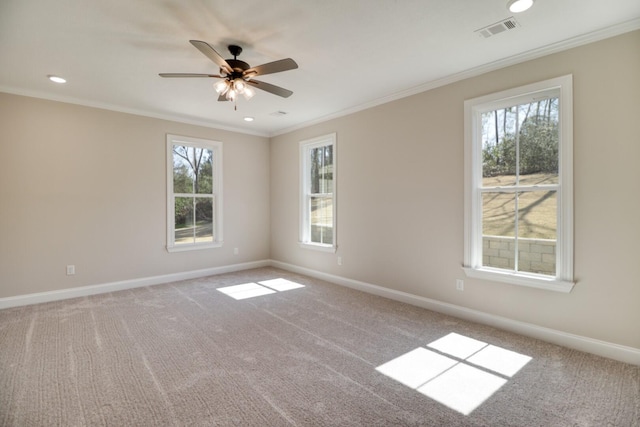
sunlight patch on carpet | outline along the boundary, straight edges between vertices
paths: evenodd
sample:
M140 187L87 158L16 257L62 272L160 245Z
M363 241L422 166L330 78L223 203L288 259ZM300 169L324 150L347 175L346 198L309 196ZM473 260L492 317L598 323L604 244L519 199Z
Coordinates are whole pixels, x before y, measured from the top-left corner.
M486 343L455 333L451 333L426 345L428 347L461 359L465 359L476 353L488 345Z
M304 287L305 286L295 282L280 278L278 279L274 279L262 281L255 283L248 283L219 288L217 290L237 300L246 299L290 290Z
M220 288L217 288L217 290L237 300L251 298L268 294L276 293L276 291L260 285L256 283L248 283L244 284L236 285Z
M266 286L277 291L285 291L304 287L304 285L282 278L273 279L264 281L257 282L262 285Z
M466 360L473 364L501 374L508 377L512 377L514 375L531 360L531 357L495 346L489 345Z
M491 396L508 381L503 378L462 363L458 363L454 367L438 376L417 389L421 393L444 405L465 415L469 414Z
M411 351L376 368L380 372L409 387L416 389L447 370L451 368L459 362L455 360L441 355L421 347Z
M468 415L501 388L514 375L531 360L531 357L492 345L455 333L451 333L426 345L427 348L419 347L377 367L377 371L464 415Z

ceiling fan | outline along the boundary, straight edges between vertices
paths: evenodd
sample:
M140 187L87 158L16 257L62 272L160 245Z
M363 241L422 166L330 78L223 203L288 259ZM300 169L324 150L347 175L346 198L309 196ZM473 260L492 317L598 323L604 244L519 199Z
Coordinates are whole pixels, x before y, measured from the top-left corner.
M217 101L235 101L238 95L243 95L247 100L255 95L254 87L285 98L289 97L294 92L275 85L253 79L254 77L298 68L297 62L290 58L284 59L253 67L236 57L242 52L242 47L235 45L229 45L228 49L234 58L225 60L212 46L205 42L191 39L190 43L216 64L220 68L219 74L171 73L160 73L160 77L173 78L215 78L222 79L213 85L219 96Z

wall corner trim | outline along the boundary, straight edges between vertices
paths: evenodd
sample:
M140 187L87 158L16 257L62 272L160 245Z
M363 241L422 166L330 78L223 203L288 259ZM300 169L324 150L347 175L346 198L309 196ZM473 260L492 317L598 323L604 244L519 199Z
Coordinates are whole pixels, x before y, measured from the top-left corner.
M621 345L552 329L491 314L391 289L376 285L278 261L272 260L270 266L292 272L305 275L346 287L420 307L440 313L509 331L565 347L640 366L640 349Z

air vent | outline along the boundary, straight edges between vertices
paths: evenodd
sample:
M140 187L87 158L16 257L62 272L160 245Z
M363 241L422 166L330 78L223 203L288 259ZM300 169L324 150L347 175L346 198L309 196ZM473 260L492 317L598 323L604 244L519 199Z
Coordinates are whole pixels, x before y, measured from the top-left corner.
M512 17L506 19L475 31L480 37L484 38L488 38L506 31L515 29L521 25Z
M272 116L277 116L275 117L283 116L289 113L286 112L284 111L279 110L281 111L276 111L269 114Z

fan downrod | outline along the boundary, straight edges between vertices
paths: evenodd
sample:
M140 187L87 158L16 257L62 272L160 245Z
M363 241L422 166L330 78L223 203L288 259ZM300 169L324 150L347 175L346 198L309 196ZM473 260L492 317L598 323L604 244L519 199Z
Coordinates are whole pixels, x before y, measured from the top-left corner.
M229 45L228 48L229 51L234 57L235 60L241 53L243 49L240 46L236 45Z

